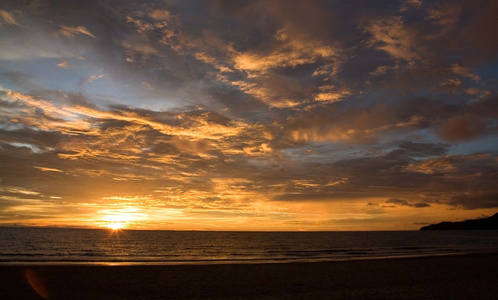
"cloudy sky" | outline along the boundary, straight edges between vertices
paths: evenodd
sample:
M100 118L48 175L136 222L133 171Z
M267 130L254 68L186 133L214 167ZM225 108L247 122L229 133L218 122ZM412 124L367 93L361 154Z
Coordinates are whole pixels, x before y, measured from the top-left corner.
M490 216L498 209L498 1L432 1L417 0L395 1L224 1L220 0L122 1L72 1L4 0L0 5L0 225L73 226L103 227L112 225L146 229L245 230L373 230L416 229L427 223Z

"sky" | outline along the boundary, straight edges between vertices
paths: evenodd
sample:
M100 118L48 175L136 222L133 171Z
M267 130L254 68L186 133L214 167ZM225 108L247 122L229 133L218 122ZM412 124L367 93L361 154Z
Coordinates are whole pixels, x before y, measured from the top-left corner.
M73 1L3 0L0 5L0 226L124 227L131 229L204 230L416 230L425 224L491 216L498 210L498 20L498 0L427 1L419 0L393 1L272 1L173 0L159 1Z

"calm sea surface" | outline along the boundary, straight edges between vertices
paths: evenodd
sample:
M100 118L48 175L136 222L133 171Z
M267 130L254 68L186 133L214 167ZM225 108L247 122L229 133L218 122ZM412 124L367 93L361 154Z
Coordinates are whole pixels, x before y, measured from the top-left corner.
M448 255L462 253L498 252L498 231L408 231L386 232L212 232L138 231L126 230L115 232L104 230L77 229L21 228L0 228L0 264L60 263L65 264L83 263L89 264L170 264L247 263L362 259L434 255Z

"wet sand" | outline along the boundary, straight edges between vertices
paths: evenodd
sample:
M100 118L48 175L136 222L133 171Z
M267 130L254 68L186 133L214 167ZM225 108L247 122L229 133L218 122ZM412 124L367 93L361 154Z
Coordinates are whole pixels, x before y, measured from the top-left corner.
M251 264L193 265L144 265L124 266L60 265L0 266L0 299L44 299L38 295L51 299L345 299L494 299L498 293L498 253L497 254L472 255L330 262Z

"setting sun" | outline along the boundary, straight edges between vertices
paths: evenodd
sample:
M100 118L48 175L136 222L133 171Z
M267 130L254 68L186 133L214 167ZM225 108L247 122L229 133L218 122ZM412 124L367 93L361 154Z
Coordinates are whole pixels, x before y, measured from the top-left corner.
M114 230L118 230L123 229L125 228L125 224L123 223L110 223L105 226L108 228Z
M101 224L99 226L110 229L116 230L135 227L138 221L142 219L146 219L146 215L139 212L139 209L132 207L126 207L118 209L107 209L100 211L101 216L95 221Z

